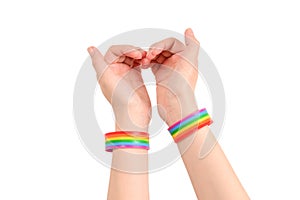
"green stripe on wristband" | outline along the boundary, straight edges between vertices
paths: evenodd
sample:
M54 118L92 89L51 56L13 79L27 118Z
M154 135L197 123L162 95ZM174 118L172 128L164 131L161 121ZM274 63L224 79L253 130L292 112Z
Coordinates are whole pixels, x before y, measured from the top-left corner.
M209 125L213 122L212 121L210 117L205 108L188 115L188 116L169 127L168 130L172 136L175 142L178 142L185 138L191 134L205 126Z

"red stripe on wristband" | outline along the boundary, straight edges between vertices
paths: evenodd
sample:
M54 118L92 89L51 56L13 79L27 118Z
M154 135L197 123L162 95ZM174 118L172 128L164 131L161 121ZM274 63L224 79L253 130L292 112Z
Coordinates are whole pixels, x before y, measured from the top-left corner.
M106 147L106 151L111 152L115 149L125 148L138 149L142 149L149 150L149 134L144 132L128 131L116 131L118 132L114 132L106 133L105 136L106 142L105 140Z
M182 140L203 127L212 124L213 121L212 121L205 108L191 114L169 127L169 129L168 129L173 138L176 143Z

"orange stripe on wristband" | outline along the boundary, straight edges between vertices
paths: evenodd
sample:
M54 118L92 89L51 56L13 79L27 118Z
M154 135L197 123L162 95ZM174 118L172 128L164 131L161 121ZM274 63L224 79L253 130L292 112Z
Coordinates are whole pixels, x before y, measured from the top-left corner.
M181 120L177 122L173 125L168 128L170 129L168 129L173 138L176 143L182 140L190 135L196 131L200 129L205 126L212 124L213 121L212 121L205 108L193 113Z
M114 132L106 133L105 136L106 141L105 142L106 147L106 151L111 152L115 149L125 148L129 148L142 149L149 150L149 134L144 132L126 131L127 132L119 131L118 132Z

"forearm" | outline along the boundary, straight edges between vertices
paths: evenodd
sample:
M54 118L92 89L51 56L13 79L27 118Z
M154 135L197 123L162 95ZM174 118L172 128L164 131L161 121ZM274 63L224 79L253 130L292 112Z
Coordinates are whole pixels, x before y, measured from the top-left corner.
M222 150L209 128L206 126L187 138L178 143L178 147L187 170L198 199L221 200L238 200L249 199L246 193L234 172ZM204 152L209 152L205 157L201 158L200 153L201 149L203 153ZM212 148L210 152L210 148Z
M148 184L148 175L147 171L148 167L148 155L147 150L131 149L117 149L113 151L112 169L111 170L109 187L108 194L108 200L138 200L145 199L145 200L149 199ZM117 169L123 169L121 171Z
M112 163L111 170L109 187L108 192L108 200L134 200L149 199L148 172L148 151L143 149L114 149L112 155ZM116 131L121 131L117 126ZM146 129L142 129L138 131L146 131Z

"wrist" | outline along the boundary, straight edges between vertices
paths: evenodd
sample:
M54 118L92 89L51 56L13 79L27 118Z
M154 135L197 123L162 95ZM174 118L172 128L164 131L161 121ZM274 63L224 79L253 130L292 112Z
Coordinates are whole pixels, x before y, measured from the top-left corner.
M167 125L170 126L187 116L192 113L198 110L198 108L194 94L189 96L178 96L178 102L176 106L174 106L174 109L169 111L167 114L168 118L166 121Z
M115 125L115 131L135 131L144 132L148 132L148 125L143 127L142 126L130 125L126 124L128 125L120 125L120 123L116 122Z
M148 127L150 122L151 116L151 112L144 109L139 109L141 110L135 109L128 109L128 107L124 109L124 107L120 106L119 109L114 108L115 118L115 127L116 131L135 131L148 132Z
M146 116L139 115L135 115L135 117L133 118L128 117L130 116L126 116L114 115L116 116L115 127L116 131L133 131L148 132L148 128L150 120L150 118Z
M207 127L212 124L213 121L211 119L206 109L204 108L203 108L192 113L175 123L168 128L168 130L176 143L178 143L184 140L186 140L196 132Z
M192 134L185 138L185 139L178 142L177 145L179 151L182 156L183 160L186 156L186 152L189 148L190 151L196 152L194 151L199 151L199 156L203 154L205 152L209 152L209 149L206 148L214 147L213 146L216 142L216 141L213 135L210 131L210 128L207 126L204 127L196 131ZM204 146L205 139L207 142L206 146ZM189 147L195 148L197 149L193 150ZM197 143L194 145L192 144Z

